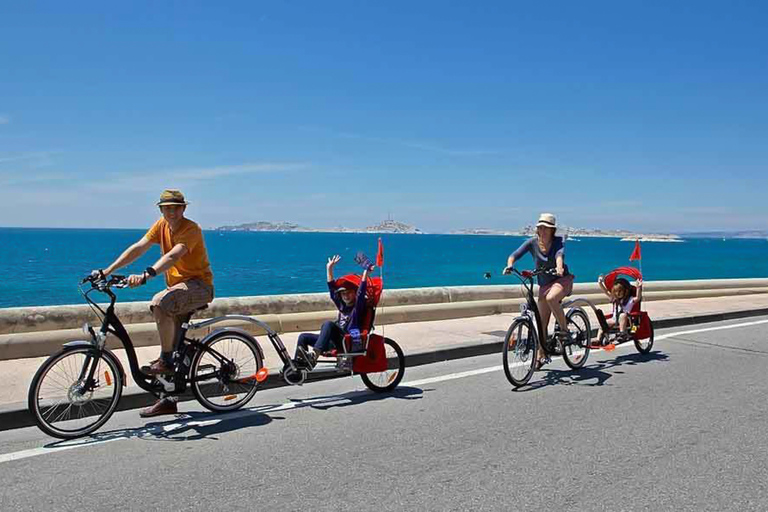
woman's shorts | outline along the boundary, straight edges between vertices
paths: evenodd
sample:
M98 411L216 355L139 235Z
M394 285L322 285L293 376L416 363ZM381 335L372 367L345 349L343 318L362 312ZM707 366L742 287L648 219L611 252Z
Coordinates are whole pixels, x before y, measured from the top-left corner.
M557 284L561 285L565 292L565 296L570 296L573 290L574 276L572 275L567 275L558 278L555 280L539 288L539 294L538 292L539 299L545 298L547 294L553 286Z

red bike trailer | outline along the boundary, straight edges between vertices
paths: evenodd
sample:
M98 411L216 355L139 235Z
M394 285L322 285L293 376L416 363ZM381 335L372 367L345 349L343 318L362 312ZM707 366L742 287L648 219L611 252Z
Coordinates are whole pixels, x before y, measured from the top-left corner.
M650 352L653 344L654 333L652 321L646 311L642 311L642 300L636 301L631 312L629 313L631 321L630 333L636 347L639 352L645 354ZM624 266L613 270L605 276L604 283L607 289L610 290L619 276L626 276L638 280L642 279L642 273L636 268L628 266ZM608 328L606 319L612 318L612 314L604 315L601 311L598 315L598 320L605 334L612 330ZM636 296L637 290L633 285L630 290L631 296Z

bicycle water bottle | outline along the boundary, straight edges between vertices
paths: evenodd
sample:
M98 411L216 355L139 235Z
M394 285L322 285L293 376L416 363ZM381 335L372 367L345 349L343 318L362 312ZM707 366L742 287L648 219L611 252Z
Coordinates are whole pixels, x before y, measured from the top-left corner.
M362 338L359 329L354 328L349 330L349 333L352 339L351 348L351 352L361 352L363 348Z

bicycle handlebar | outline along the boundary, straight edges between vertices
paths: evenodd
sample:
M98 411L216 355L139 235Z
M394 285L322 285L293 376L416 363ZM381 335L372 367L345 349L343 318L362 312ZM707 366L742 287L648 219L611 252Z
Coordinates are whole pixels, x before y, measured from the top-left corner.
M126 276L118 275L112 275L107 278L102 271L94 271L88 276L81 280L81 284L90 283L93 288L101 291L105 291L110 288L124 288L128 287L128 280Z
M548 275L557 276L558 274L554 269L542 268L531 271L527 270L520 271L513 267L509 269L520 277L526 279L530 279L539 275Z

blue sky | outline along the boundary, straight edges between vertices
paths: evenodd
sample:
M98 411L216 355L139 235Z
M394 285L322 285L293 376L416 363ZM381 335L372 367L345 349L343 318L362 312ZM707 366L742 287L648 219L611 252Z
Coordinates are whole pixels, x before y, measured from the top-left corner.
M0 226L145 227L158 215L153 204L163 187L181 188L193 203L187 214L205 227L261 220L287 220L314 227L371 225L389 215L429 231L476 227L513 228L532 222L540 211L553 211L567 225L664 231L766 228L768 221L768 143L768 5L764 2L450 2L414 1L124 2L2 2L0 11Z

